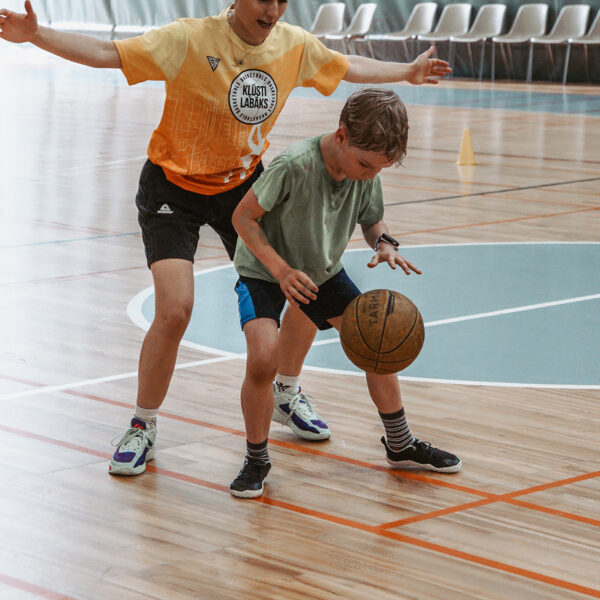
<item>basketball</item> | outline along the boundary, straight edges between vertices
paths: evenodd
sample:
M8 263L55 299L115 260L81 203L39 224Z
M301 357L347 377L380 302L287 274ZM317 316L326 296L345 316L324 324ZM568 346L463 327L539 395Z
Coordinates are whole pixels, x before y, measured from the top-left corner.
M342 316L340 335L342 347L350 360L358 367L367 372L382 374L391 374L405 369L416 359L423 345L425 333L423 319L417 307L408 297L391 290L380 289L366 292L355 298L346 308Z

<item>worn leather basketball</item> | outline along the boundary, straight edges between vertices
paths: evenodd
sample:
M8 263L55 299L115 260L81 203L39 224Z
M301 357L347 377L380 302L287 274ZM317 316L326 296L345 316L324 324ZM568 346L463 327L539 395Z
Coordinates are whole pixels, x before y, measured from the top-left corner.
M383 374L391 374L405 369L416 359L424 343L424 324L421 314L413 302L405 296L392 290L379 289L366 292L357 297L348 305L343 314L340 331L340 337L343 349L350 360L357 366L367 372Z

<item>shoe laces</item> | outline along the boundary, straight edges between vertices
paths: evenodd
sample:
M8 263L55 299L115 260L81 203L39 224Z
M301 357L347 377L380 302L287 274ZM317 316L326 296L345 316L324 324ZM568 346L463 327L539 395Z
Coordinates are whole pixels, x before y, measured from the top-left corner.
M289 403L290 412L287 416L286 425L295 413L300 417L309 421L312 419L318 419L318 416L312 407L317 405L316 401L310 396L302 392L297 392Z
M137 452L145 447L149 438L149 431L136 427L132 427L116 436L111 442L112 446L119 448L123 447L123 451L130 451Z
M438 449L432 446L431 443L420 440L416 437L411 445L416 449L424 453L428 457L433 456Z
M253 459L249 459L246 457L243 465L236 479L242 482L251 482L257 479L262 479L262 469L270 462L266 461Z

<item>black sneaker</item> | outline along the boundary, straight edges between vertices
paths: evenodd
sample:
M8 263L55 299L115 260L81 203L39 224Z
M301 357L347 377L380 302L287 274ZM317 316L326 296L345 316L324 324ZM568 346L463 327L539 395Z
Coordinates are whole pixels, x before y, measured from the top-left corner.
M457 472L461 469L462 463L459 457L447 452L431 446L430 443L424 442L415 438L410 446L399 452L393 451L388 445L384 437L380 439L386 449L386 458L388 463L394 468L420 468L433 471L445 473L453 473Z
M246 457L242 468L237 476L230 485L230 493L236 497L245 498L253 498L261 496L263 492L263 481L266 477L271 467L271 463L261 460Z

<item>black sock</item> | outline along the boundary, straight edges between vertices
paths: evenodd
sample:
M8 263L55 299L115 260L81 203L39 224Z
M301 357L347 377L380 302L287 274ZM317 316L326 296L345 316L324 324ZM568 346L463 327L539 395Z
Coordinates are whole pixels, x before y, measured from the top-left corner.
M385 429L388 446L393 450L398 452L411 445L414 439L410 431L406 421L404 408L394 413L388 414L379 413Z
M266 462L270 462L270 459L268 451L268 438L261 443L257 444L250 443L247 439L247 448L246 457L254 460L258 460Z

